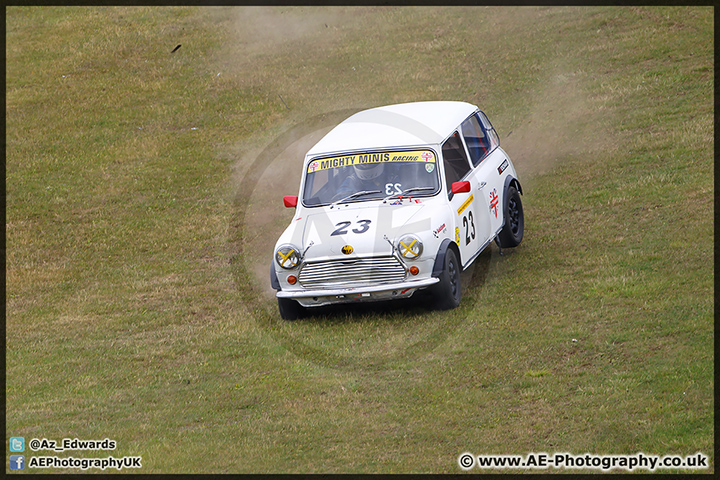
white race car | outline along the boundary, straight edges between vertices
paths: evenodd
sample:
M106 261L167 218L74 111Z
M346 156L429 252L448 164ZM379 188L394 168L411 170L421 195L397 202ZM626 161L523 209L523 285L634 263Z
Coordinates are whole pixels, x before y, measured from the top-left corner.
M276 244L271 269L271 283L276 292L281 317L289 321L303 316L307 308L332 304L389 300L409 297L425 289L437 309L457 308L461 299L460 275L494 239L501 248L518 246L523 238L524 218L520 195L523 191L511 160L499 144L498 136L484 113L475 106L464 102L437 101L392 105L359 112L339 124L309 150L305 157L299 196L284 196L284 206L296 209L293 219Z

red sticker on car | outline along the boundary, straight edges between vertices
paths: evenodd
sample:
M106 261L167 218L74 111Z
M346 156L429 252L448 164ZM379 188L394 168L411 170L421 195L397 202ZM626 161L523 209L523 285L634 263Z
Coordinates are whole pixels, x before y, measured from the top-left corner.
M498 173L501 174L502 174L509 164L507 159L505 159L498 167Z
M490 208L493 212L496 218L497 218L498 214L497 208L498 206L499 200L496 189L492 189L494 190L490 193Z

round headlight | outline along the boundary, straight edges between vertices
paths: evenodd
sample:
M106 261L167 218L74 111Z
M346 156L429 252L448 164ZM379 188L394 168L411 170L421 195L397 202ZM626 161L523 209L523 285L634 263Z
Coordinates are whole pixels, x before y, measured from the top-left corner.
M298 266L300 262L300 253L298 249L292 245L286 244L280 246L277 250L275 254L275 260L277 264L281 267L285 269L292 269Z
M406 260L414 260L419 258L423 251L423 245L421 241L417 236L411 234L402 236L398 242L397 246L397 250L401 257Z

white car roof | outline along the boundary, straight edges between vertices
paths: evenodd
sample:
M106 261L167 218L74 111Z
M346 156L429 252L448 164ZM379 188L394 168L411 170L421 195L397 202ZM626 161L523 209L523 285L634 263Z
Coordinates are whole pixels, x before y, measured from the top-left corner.
M427 101L392 105L374 108L356 113L335 127L307 152L308 158L326 154L362 150L372 150L433 144L437 144L449 136L459 124L479 108L474 105L465 102L447 101Z

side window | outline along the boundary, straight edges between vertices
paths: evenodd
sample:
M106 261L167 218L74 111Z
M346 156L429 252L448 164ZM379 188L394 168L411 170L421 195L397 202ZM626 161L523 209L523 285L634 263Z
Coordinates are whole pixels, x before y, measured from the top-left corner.
M481 126L477 115L473 115L464 122L461 127L462 133L469 151L472 162L476 167L491 150L490 146L490 141L488 137Z
M470 166L459 134L457 131L442 145L442 152L446 181L448 193L450 192L451 184L462 179L470 170Z
M479 117L484 129L486 132L489 139L489 150L491 151L499 146L499 138L492 125L485 114L482 112L478 112L477 116Z

